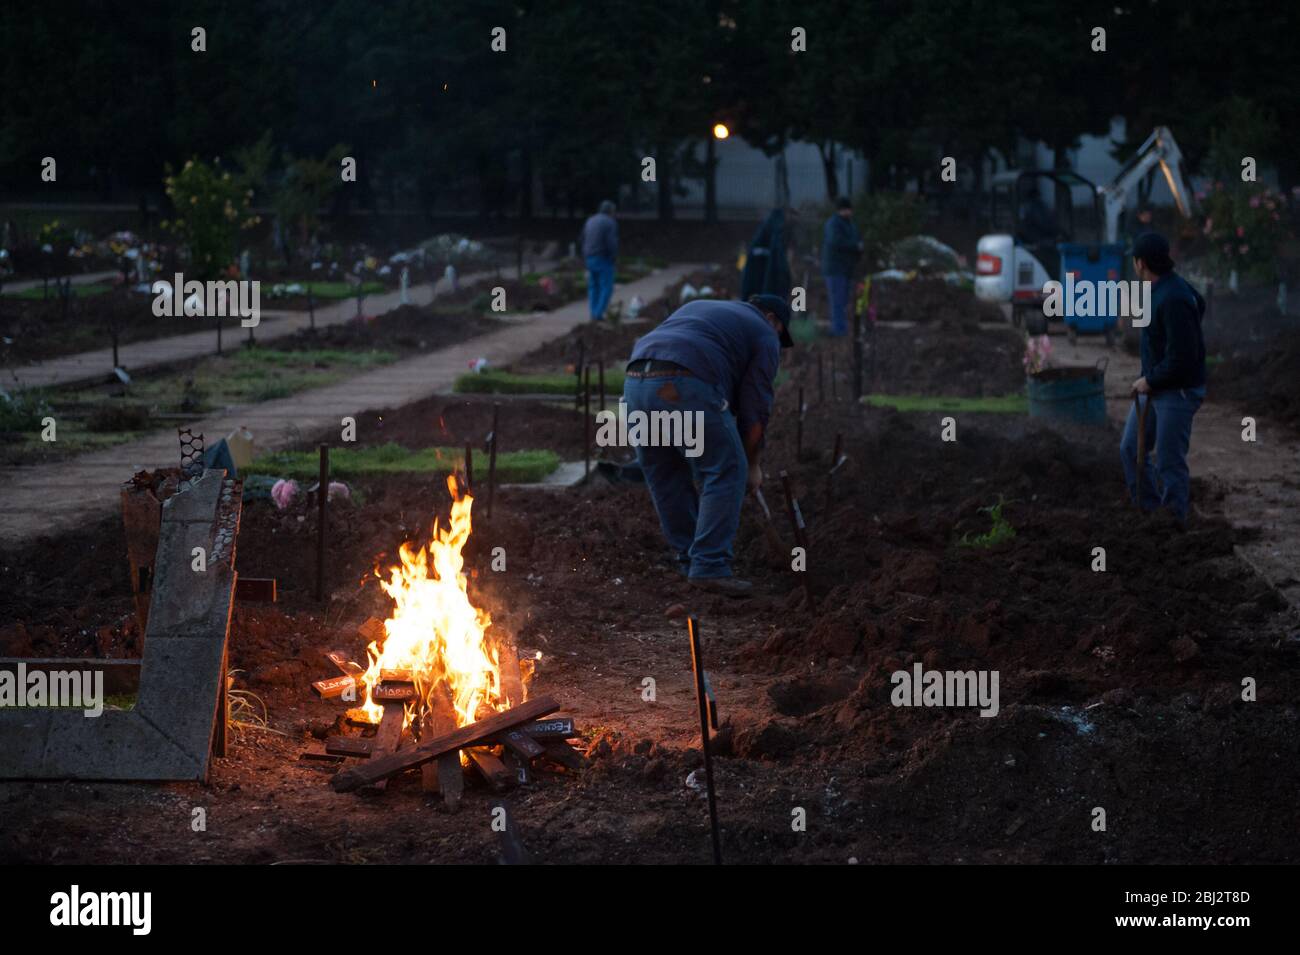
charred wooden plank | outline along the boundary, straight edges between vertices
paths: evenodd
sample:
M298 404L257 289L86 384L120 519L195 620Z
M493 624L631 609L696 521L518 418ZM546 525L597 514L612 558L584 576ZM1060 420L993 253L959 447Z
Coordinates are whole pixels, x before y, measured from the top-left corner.
M325 739L325 750L327 754L343 757L369 758L373 751L373 740L359 737L330 736Z
M505 790L513 778L500 758L484 747L474 747L466 750L471 762L493 791L500 792Z
M383 706L383 715L377 731L372 740L372 759L390 754L397 750L400 744L405 716L405 708L403 702L385 702ZM384 778L374 782L370 788L376 791L383 791L386 787L388 779Z
M564 740L556 740L552 739L543 742L547 757L570 769L579 770L586 768L589 764L587 759Z
M578 736L573 719L569 717L557 717L550 719L537 721L518 727L524 732L534 739L569 739Z
M336 699L342 697L350 691L355 695L357 687L355 678L351 676L339 676L317 681L312 683L312 689L321 699Z
M499 671L501 683L501 692L508 706L516 706L524 702L524 690L517 649L513 644L508 643L499 649Z
M407 669L391 668L386 668L380 670L380 682L391 684L413 684L413 676L411 670Z
M350 768L340 773L331 780L332 787L338 792L351 792L369 783L388 778L409 768L420 765L461 748L481 744L517 725L535 720L558 710L560 705L553 697L545 696L527 702L518 707L494 715L390 755L371 758L367 763Z
M413 684L405 683L380 683L371 690L371 698L374 702L381 703L415 700L416 696L416 691Z
M308 751L304 752L299 755L299 761L306 762L328 764L332 765L342 763L345 756L328 752L321 753Z
M507 770L513 777L517 785L526 785L532 781L531 761L523 757L516 752L506 748L502 756L502 760Z
M369 643L373 642L382 644L386 634L384 627L383 621L372 617L359 626L357 631L360 636Z
M515 754L526 760L542 755L545 750L542 744L521 729L513 729L496 737L499 743Z
M450 812L456 812L463 794L464 779L459 750L439 756L436 760L421 765L422 787L425 792L438 792L442 794L444 807ZM429 695L422 723L422 736L427 738L451 732L456 728L455 710L446 682L441 682Z
M365 673L365 668L353 661L343 652L338 650L327 651L326 656L339 670L343 675L356 677Z

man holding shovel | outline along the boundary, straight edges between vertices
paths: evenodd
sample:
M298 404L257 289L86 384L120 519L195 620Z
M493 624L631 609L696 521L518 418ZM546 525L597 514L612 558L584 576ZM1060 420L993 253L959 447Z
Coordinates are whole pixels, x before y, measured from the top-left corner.
M1205 350L1201 325L1206 301L1192 286L1174 272L1168 241L1159 233L1147 232L1137 237L1130 252L1138 280L1151 283L1149 324L1142 329L1140 347L1142 376L1133 383L1134 405L1130 410L1121 441L1121 455L1129 494L1144 512L1164 506L1183 524L1188 516L1190 473L1186 462L1193 419L1205 396ZM1152 464L1150 452L1154 450L1159 464Z
M774 383L782 348L791 347L789 306L782 297L764 294L751 296L748 302L697 299L684 305L636 343L626 371L624 394L628 415L692 415L702 426L701 442L689 455L686 448L642 442L634 448L665 536L675 555L679 567L694 586L733 597L747 597L753 585L732 575L733 544L746 491L760 488L763 477L760 458L774 397Z

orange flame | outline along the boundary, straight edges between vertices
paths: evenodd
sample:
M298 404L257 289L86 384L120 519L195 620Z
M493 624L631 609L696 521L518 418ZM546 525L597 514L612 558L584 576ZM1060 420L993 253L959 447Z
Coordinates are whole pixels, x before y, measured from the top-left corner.
M362 679L365 689L364 711L375 723L382 715L382 706L370 698L384 671L409 671L416 688L417 702L406 707L408 725L425 706L441 706L443 697L449 697L458 727L477 721L483 709L494 711L507 707L501 689L498 653L486 637L491 624L489 613L474 606L469 599L462 550L471 533L472 496L460 496L454 475L447 481L453 500L449 525L441 529L435 519L430 544L416 551L404 542L399 551L401 564L390 568L387 581L379 573L381 587L395 601L391 617L385 621L382 647L373 641L368 648L369 666Z

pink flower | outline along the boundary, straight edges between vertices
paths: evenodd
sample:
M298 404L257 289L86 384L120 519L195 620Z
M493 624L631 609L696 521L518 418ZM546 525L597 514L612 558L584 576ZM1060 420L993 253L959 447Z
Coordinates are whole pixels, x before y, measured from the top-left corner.
M1246 255L1249 250L1249 245L1243 244L1238 247L1238 252L1242 255Z
M271 491L271 497L278 510L284 510L290 506L299 493L299 486L296 481L281 479L274 484Z
M332 502L337 499L350 500L350 488L344 483L335 481L328 484L328 500Z
M1244 237L1244 226L1237 226L1236 233L1237 237Z

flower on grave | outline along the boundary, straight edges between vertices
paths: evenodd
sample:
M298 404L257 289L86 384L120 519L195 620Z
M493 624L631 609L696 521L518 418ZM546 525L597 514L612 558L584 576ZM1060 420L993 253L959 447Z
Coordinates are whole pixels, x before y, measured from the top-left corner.
M1243 226L1238 226L1236 230L1236 236L1240 238L1240 237L1244 237L1245 231Z
M1249 252L1249 245L1245 244L1241 244L1238 248L1239 253L1244 256Z
M271 491L271 497L278 510L284 510L291 505L300 493L300 488L297 482L291 479L287 480L281 479L274 484Z

